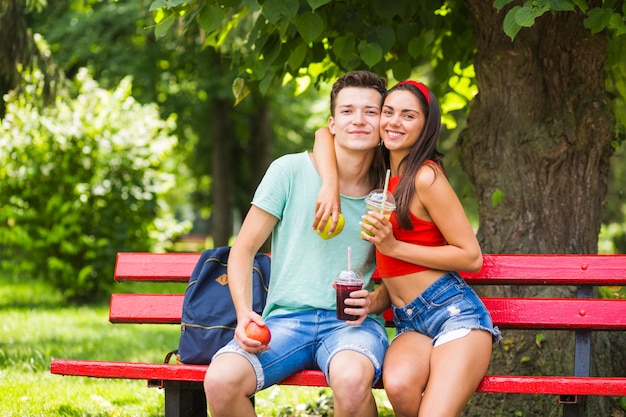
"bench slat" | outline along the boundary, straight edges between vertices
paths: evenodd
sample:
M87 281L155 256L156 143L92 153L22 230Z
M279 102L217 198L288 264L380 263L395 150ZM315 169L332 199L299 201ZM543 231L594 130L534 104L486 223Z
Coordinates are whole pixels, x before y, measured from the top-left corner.
M550 329L582 329L611 330L626 329L626 303L620 300L596 299L550 299L484 298L483 302L491 314L495 324L502 327Z
M623 255L592 255L524 254L502 255L483 255L483 268L477 273L462 273L465 279L472 284L520 284L527 285L531 284L542 285L579 285L583 284L602 285L622 285L626 283L626 262Z
M494 324L506 328L570 329L579 328L588 328L610 330L626 329L626 303L619 300L589 299L526 299L504 298L485 298L483 301L491 313ZM114 294L111 299L110 313L109 318L112 323L155 323L175 324L180 323L183 299L183 294Z
M109 320L112 323L132 323L155 324L180 324L181 319L184 294L113 294L110 301Z
M588 283L595 285L623 285L626 281L626 267L623 255L589 255L484 255L483 267L479 273L462 273L463 277L471 284L492 284L511 285L518 284L531 285L579 285ZM162 253L118 252L115 273L115 281L125 281L187 282L201 253Z
M200 253L158 253L136 252L120 252L117 255L114 277L117 282L130 281L180 282L187 282L200 256Z
M574 395L623 396L626 392L626 378L598 377L578 377L556 376L497 376L489 375L483 378L476 391L481 392L506 393L539 394Z
M496 376L490 375L485 377L479 386L476 392L492 392L534 394L553 394L618 396L626 395L626 378L594 377L538 376ZM79 360L57 360L51 361L51 374L108 378L136 379L203 382L207 365L180 365L140 363L110 362ZM281 385L316 386L327 386L325 378L321 371L308 370L296 373L281 383ZM383 388L380 384L376 388Z

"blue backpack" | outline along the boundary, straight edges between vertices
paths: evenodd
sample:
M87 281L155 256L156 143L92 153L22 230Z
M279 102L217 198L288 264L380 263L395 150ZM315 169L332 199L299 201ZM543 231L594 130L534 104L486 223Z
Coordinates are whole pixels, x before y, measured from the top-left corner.
M222 347L232 339L237 322L236 314L228 285L227 266L230 247L226 246L203 251L193 271L186 288L183 302L181 324L181 332L178 350L178 361L187 364L209 364L214 353ZM253 266L253 310L260 314L265 306L270 276L270 258L267 254L258 253L255 258Z

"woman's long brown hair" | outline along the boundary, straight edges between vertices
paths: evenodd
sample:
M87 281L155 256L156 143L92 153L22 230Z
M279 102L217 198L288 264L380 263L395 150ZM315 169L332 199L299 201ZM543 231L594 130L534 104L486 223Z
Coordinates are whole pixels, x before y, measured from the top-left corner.
M435 96L428 88L428 101L421 90L411 82L397 84L388 90L385 97L395 91L404 90L409 91L414 94L417 98L425 117L424 127L417 141L408 154L401 161L398 168L398 174L402 176L393 193L396 201L398 221L400 227L409 230L413 229L409 213L410 204L415 193L415 179L418 171L429 159L438 164L445 173L443 162L443 154L438 151L436 147L441 125L441 112ZM387 168L390 167L389 151L382 145L382 152L383 160ZM437 170L433 167L436 175Z

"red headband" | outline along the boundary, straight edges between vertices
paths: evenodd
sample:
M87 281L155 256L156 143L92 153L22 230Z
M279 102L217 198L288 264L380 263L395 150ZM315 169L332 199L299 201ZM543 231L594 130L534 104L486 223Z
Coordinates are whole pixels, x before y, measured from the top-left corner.
M405 81L400 82L395 86L407 85L411 85L417 88L425 97L428 105L430 105L430 97L429 90L423 83L412 80L407 80Z

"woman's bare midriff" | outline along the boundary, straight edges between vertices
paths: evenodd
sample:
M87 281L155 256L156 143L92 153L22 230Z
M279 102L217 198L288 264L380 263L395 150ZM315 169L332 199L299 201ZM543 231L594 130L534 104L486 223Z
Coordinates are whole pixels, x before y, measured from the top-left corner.
M427 270L391 278L383 278L384 283L389 293L392 304L399 307L402 307L407 305L421 294L434 282L447 272L446 271L434 270Z

